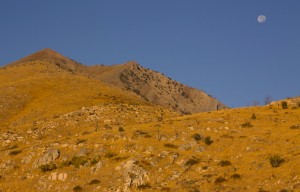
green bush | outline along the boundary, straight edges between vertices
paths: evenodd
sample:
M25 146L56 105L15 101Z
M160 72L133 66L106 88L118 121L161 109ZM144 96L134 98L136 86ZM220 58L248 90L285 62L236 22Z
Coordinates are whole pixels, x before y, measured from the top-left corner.
M80 186L78 185L74 187L73 190L75 192L83 192L83 188Z
M287 101L282 101L281 103L282 109L287 109L288 108L288 104Z
M48 172L56 169L57 167L55 164L51 163L52 164L47 164L39 166L40 171L44 172Z
M271 166L275 168L275 167L279 167L284 161L284 159L278 155L272 155L269 159Z
M93 185L101 183L99 180L95 179L94 179L87 184L92 185Z
M236 179L241 179L241 175L240 174L236 174L236 173L232 175L231 174L231 178Z
M201 161L199 159L193 156L194 157L192 157L185 162L185 166L191 167L192 166L199 163Z
M149 189L151 188L151 185L147 183L146 184L138 185L137 188L138 190Z
M222 167L231 165L231 162L227 160L223 160L219 162L219 165L222 166Z
M89 160L85 157L80 157L74 156L68 163L68 165L71 165L75 167L75 168L79 168L81 166L85 165L88 161Z
M240 127L245 128L250 128L254 126L249 122L246 122L240 125L242 126Z
M166 147L176 149L179 147L175 145L170 143L167 143L163 145Z
M210 136L206 136L208 137L205 137L204 141L206 145L211 145L213 143L213 139L212 141Z
M193 135L193 139L197 141L197 142L201 140L202 138L200 134L197 133Z
M9 155L14 156L19 154L23 151L19 150L14 150L10 152Z
M215 180L216 185L217 184L225 182L227 180L223 177L217 177Z

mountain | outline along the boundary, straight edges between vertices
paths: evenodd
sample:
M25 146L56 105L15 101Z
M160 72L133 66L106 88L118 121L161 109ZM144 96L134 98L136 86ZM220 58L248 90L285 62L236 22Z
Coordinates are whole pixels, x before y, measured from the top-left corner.
M85 191L117 191L121 192L140 191L204 192L217 191L249 192L256 191L300 191L300 122L300 101L298 97L274 102L267 106L226 109L183 115L169 108L148 102L140 95L133 92L130 87L141 85L140 79L147 79L145 86L158 77L167 82L161 74L153 72L152 76L141 78L136 71L152 74L135 63L128 63L121 65L88 67L47 49L0 68L0 191L46 191L76 192ZM99 77L116 81L110 83L101 81ZM117 77L125 78L128 87L122 88L124 82Z
M85 71L85 73L107 83L132 91L139 95L149 102L171 108L176 111L184 114L193 113L216 110L219 109L226 108L226 106L211 96L204 92L182 84L158 72L144 68L136 62L132 61L124 64L109 66L92 66L89 71Z
M219 109L226 108L225 105L216 99L204 92L190 87L173 80L158 72L145 68L133 61L123 64L108 66L100 65L90 66L86 66L67 58L56 52L50 49L44 49L9 65L15 65L30 61L42 61L54 64L65 70L86 75L89 77L94 78L118 87L134 92L151 103L171 108L172 109L183 114L193 113L216 110Z

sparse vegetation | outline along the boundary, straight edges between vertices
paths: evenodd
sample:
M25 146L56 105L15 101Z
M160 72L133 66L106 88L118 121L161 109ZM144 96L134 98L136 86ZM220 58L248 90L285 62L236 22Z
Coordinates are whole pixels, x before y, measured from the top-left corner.
M84 139L79 139L78 141L77 139L76 145L78 145L82 143L85 143L87 141Z
M290 129L300 129L300 124L296 124L298 125L294 125L290 126Z
M94 179L92 180L87 184L91 185L100 184L101 183L98 179Z
M254 126L249 122L246 122L240 125L242 126L240 127L245 128L250 128Z
M138 190L151 189L151 185L148 183L140 185L137 186L137 188Z
M83 156L82 157L74 156L71 160L64 163L64 165L68 165L67 166L71 165L75 167L76 168L80 168L78 167L83 166L88 162L88 158Z
M219 184L224 182L227 180L225 178L220 176L221 177L217 177L215 180L215 184Z
M190 167L199 163L200 161L201 160L197 158L193 156L194 157L192 157L185 162L185 166Z
M83 192L83 188L80 186L78 185L73 188L73 192Z
M178 149L177 148L179 147L175 145L170 143L167 143L163 145L168 148Z
M206 136L208 137L205 137L204 141L206 145L210 145L214 142L213 141L210 136Z
M288 104L287 101L282 101L281 103L282 109L287 109L288 108Z
M229 178L237 179L241 179L241 175L236 173L230 176L232 177Z
M252 120L255 120L256 119L256 115L253 113L251 117Z
M219 162L219 165L222 166L222 167L231 165L231 162L227 160L223 160Z
M275 167L279 167L284 161L284 160L281 156L277 155L272 155L269 159L271 166L275 168Z
M200 134L197 133L193 135L193 139L197 141L197 142L201 140L202 138Z
M9 151L9 155L14 156L19 154L22 153L22 150L14 150L10 152Z
M39 166L40 171L45 172L47 172L57 169L57 168L56 164L50 163L51 164L47 164Z

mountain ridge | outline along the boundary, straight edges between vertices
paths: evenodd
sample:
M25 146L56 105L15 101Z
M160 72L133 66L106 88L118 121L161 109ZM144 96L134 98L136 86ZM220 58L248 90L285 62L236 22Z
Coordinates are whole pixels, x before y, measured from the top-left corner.
M156 71L142 67L141 65L134 61L130 61L122 64L110 65L112 66L101 65L87 66L70 59L51 49L46 48L21 59L6 66L13 66L25 63L29 61L43 61L55 65L64 70L85 75L89 77L94 78L115 86L134 92L149 102L171 108L172 109L183 114L193 113L216 110L228 107L205 92L180 83Z

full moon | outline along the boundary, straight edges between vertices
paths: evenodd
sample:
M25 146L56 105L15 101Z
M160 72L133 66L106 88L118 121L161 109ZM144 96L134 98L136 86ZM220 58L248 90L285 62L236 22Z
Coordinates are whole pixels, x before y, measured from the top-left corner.
M265 18L267 17L263 15L259 15L257 19L258 22L261 23L265 23L267 18Z

